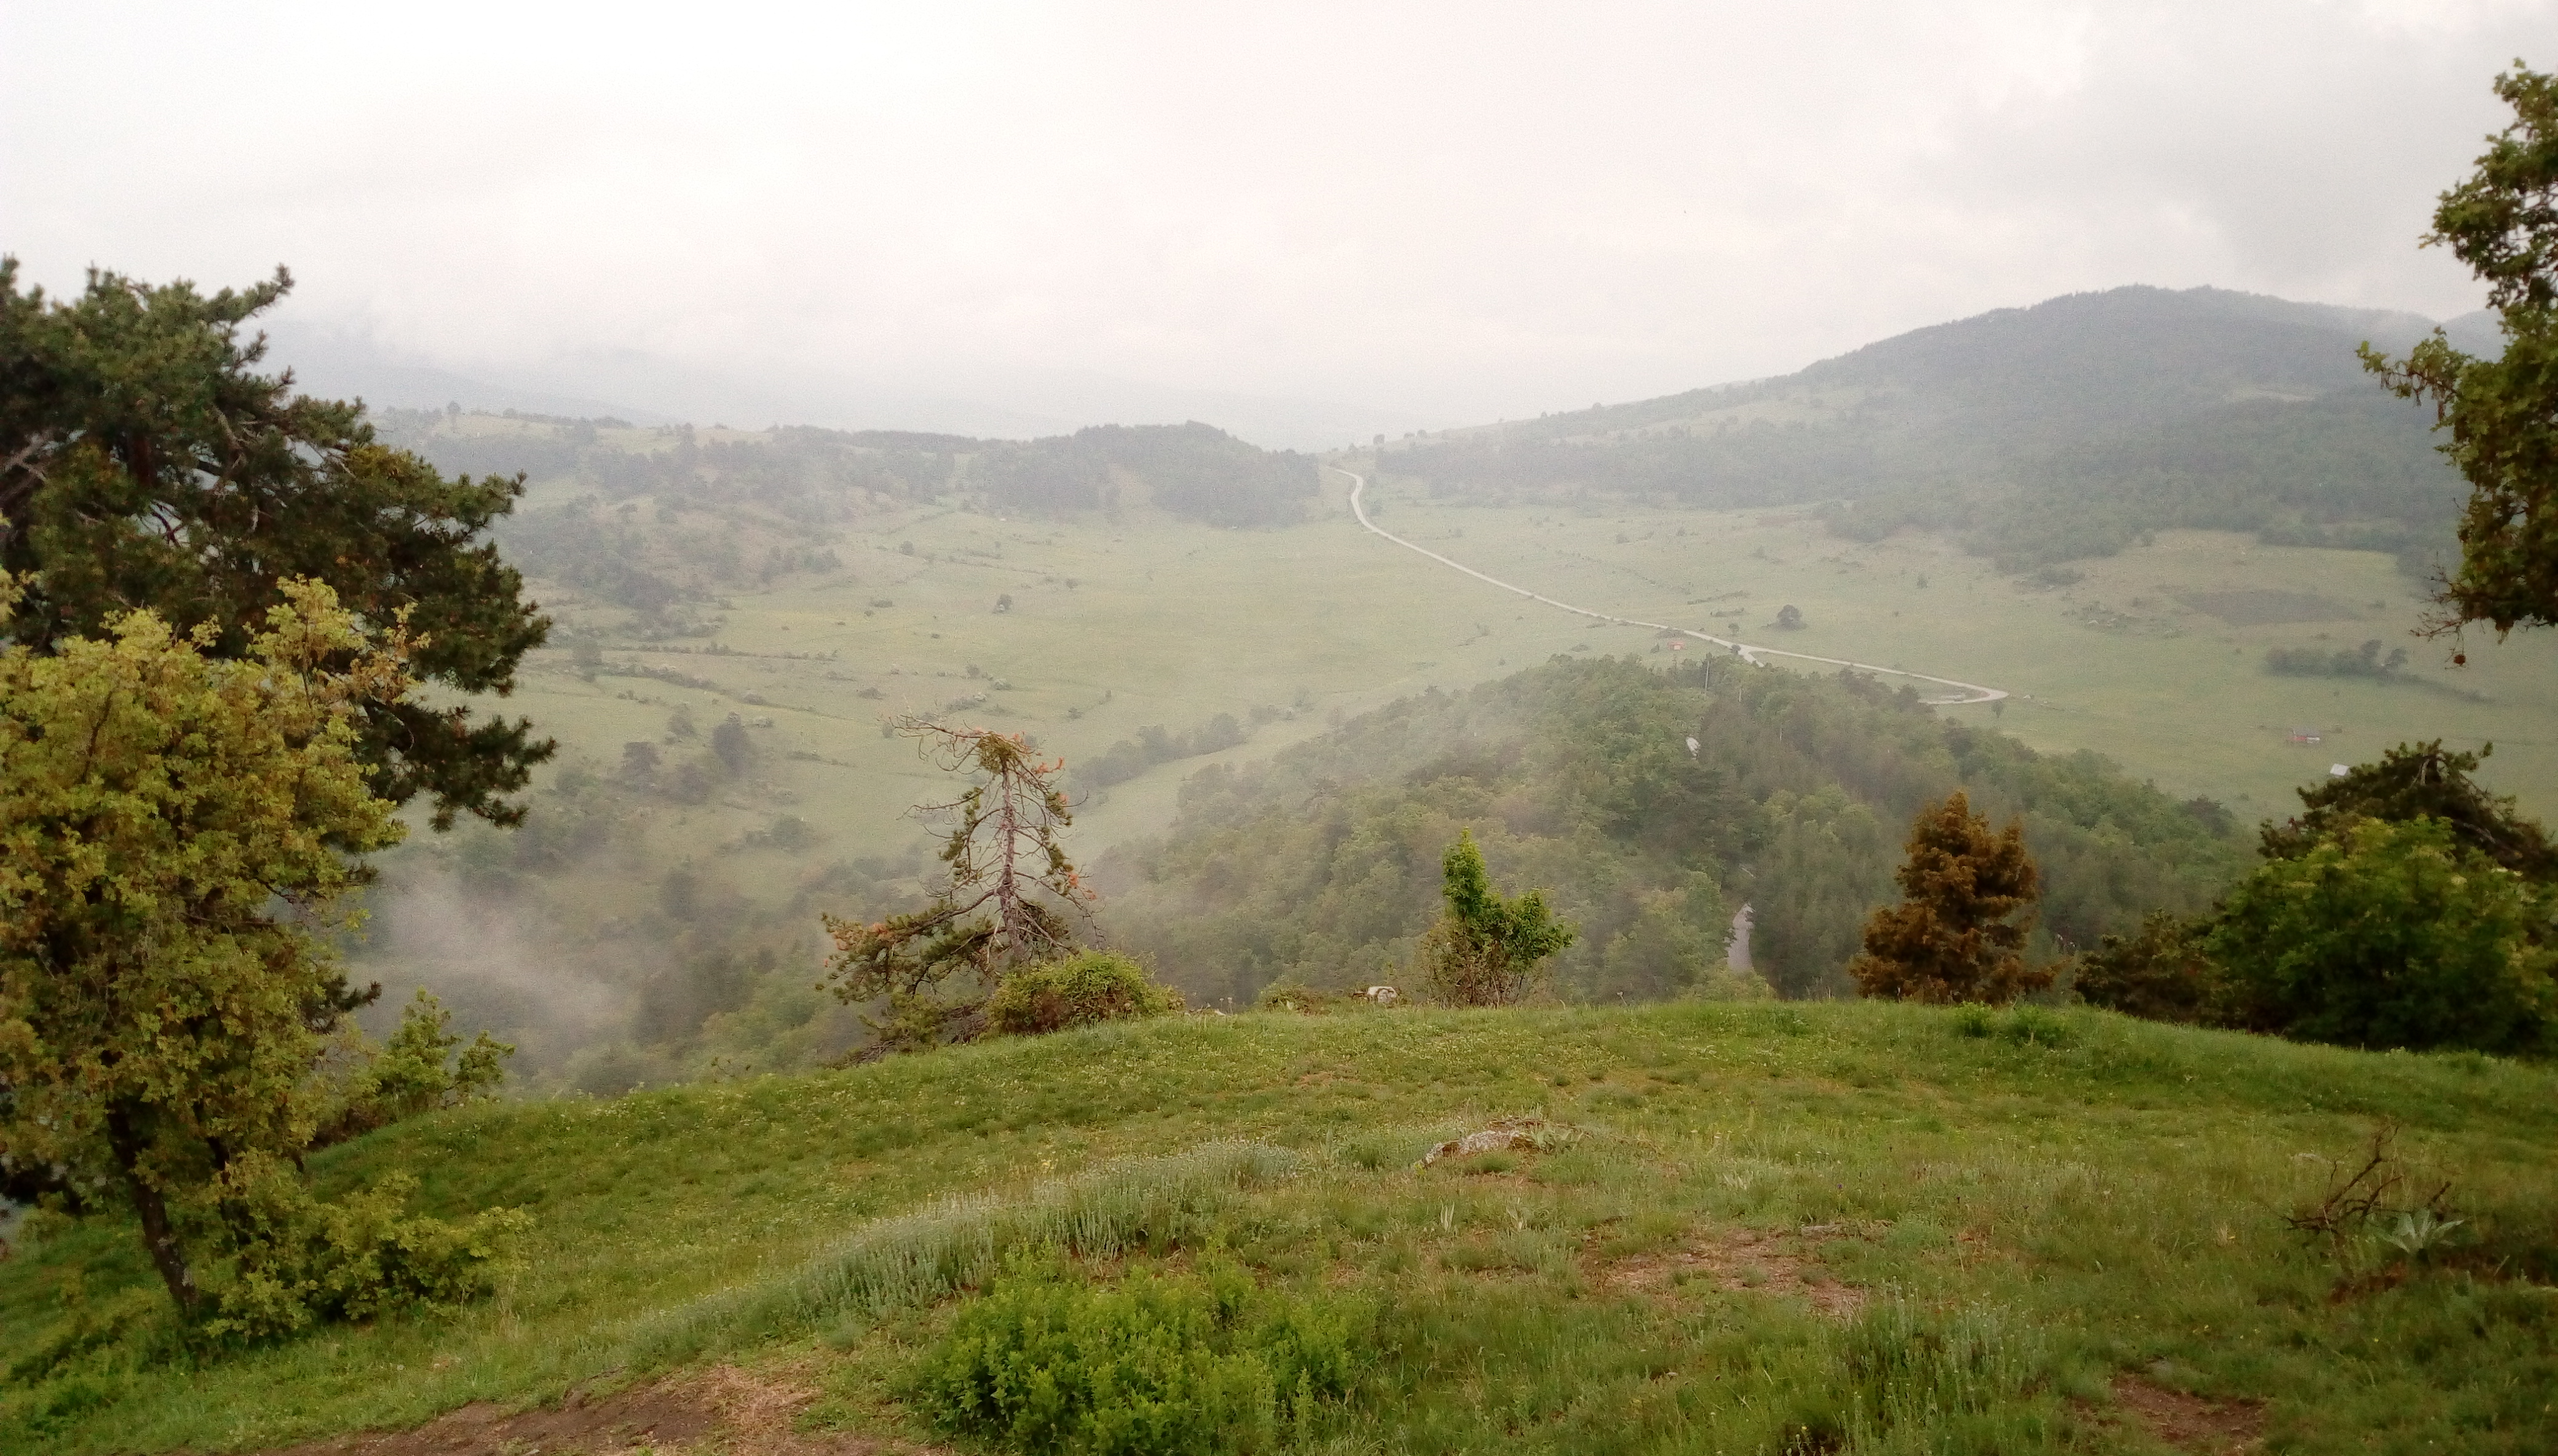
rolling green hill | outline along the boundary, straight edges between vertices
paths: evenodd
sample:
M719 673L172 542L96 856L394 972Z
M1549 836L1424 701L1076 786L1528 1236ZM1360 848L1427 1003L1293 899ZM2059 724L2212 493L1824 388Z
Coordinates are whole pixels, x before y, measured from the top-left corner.
M1833 529L1869 541L1908 524L1947 529L2011 567L2112 553L2149 532L2170 528L2248 529L2272 544L2330 544L2403 552L2412 563L2445 542L2461 492L2457 476L2432 452L2425 414L2387 395L2360 370L2353 349L2364 340L2400 350L2430 326L2414 316L2331 308L2217 290L2131 288L2065 297L1916 331L1776 378L1411 441L1383 452L1380 468L1428 482L1435 494L1482 501L1599 497L1721 508L1832 503Z
M918 1369L1014 1249L1056 1247L1073 1284L1215 1273L1318 1312L1350 1340L1348 1390L1286 1432L1290 1450L1339 1452L2203 1451L2214 1431L2291 1452L2544 1452L2558 1435L2558 1077L2477 1056L2365 1055L2071 1013L1761 1002L1547 1011L1207 1015L972 1046L816 1076L723 1082L626 1096L483 1105L394 1126L314 1158L324 1186L408 1168L436 1213L517 1205L535 1219L495 1298L439 1317L393 1318L205 1359L167 1358L156 1286L132 1231L111 1221L49 1236L0 1263L0 1447L16 1455L255 1450L361 1429L397 1428L488 1400L431 1448L473 1456L573 1445L552 1433L576 1422L659 1449L820 1452L934 1438L912 1392ZM2320 1239L2285 1226L2357 1164L2385 1121L2393 1162L2463 1224L2410 1238L2390 1218ZM1501 1121L1517 1145L1415 1166L1433 1144ZM539 1429L497 1412L552 1401Z
M2039 954L2132 928L2149 909L2198 910L2235 876L2248 853L2234 815L2207 798L2181 803L2091 753L2046 758L2008 736L1944 717L1868 675L1811 678L1713 657L1686 664L1661 653L1613 658L1563 657L1465 692L1402 699L1257 766L1205 769L1183 787L1180 812L1166 837L1123 846L1099 866L1107 932L1205 1004L1247 1004L1277 977L1332 990L1405 978L1416 941L1439 910L1441 853L1463 827L1476 833L1497 881L1540 889L1581 934L1556 959L1557 990L1570 1001L1602 1003L1774 990L1790 998L1854 993L1842 971L1869 909L1894 897L1891 877L1913 814L1958 788L1998 822L2020 817L2045 878ZM1756 988L1723 975L1728 923L1745 902L1755 909Z

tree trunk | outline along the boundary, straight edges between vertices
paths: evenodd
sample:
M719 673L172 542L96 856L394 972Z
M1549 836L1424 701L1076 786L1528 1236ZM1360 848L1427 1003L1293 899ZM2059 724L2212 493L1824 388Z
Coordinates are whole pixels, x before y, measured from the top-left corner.
M184 1318L192 1324L201 1314L202 1293L195 1282L171 1221L165 1199L140 1171L141 1145L125 1112L119 1109L107 1115L110 1144L142 1226L145 1247Z

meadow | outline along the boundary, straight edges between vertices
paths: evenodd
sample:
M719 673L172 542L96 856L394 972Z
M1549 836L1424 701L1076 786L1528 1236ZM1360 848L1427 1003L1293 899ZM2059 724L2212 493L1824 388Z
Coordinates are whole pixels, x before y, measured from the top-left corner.
M730 712L770 721L757 785L697 809L659 811L668 843L719 844L790 811L819 825L833 854L879 853L921 833L900 815L940 786L880 724L897 713L936 713L1026 732L1073 765L1152 723L1178 731L1225 712L1256 726L1250 743L1215 757L1183 760L1086 798L1075 838L1087 850L1163 826L1181 778L1217 758L1259 757L1398 695L1483 681L1558 653L1651 654L1660 644L1642 630L1596 626L1468 579L1360 530L1348 514L1340 477L1328 472L1322 515L1293 528L1225 529L1152 519L1026 521L942 507L871 520L838 547L850 570L721 599L717 632L699 642L615 641L617 612L544 588L552 612L603 637L606 665L588 681L564 647L537 654L512 703L592 763L613 764L627 741L657 741L677 705L707 726ZM1935 535L1908 532L1871 545L1830 537L1808 513L1436 505L1388 475L1370 490L1389 528L1493 574L1565 600L1776 646L2004 686L2008 702L1951 709L2053 753L2092 748L2175 794L2221 798L2245 819L2287 812L2293 788L2407 739L2498 745L2482 779L2545 817L2558 807L2558 639L2468 640L2466 667L2407 633L2422 615L2416 586L2379 553L2261 546L2228 532L2169 532L2120 556L2076 563L2084 579L2054 586L2002 574ZM2372 637L2412 651L2406 681L2280 677L2263 670L2268 647L2356 645ZM632 665L717 684L698 689L618 670ZM1804 614L1797 632L1772 627L1783 604Z
M2374 1055L2135 1022L2099 1012L1689 1002L1637 1008L1199 1016L983 1044L833 1072L438 1112L316 1156L324 1188L408 1168L437 1213L511 1204L535 1219L493 1300L452 1312L322 1331L266 1349L167 1359L156 1286L130 1230L109 1220L42 1239L0 1266L0 1446L19 1454L254 1450L360 1429L403 1428L468 1403L597 1405L711 1379L782 1403L787 1439L931 1440L911 1392L919 1364L1011 1252L1050 1246L1076 1279L1238 1267L1258 1286L1355 1314L1351 1387L1289 1434L1297 1450L1538 1451L2207 1451L2220 1436L2292 1452L2549 1449L2558 1377L2558 1075L2479 1056ZM2320 1238L2286 1225L2354 1167L2384 1126L2394 1158L2459 1226L2394 1248L2386 1220ZM1522 1130L1516 1146L1419 1165L1435 1142L1498 1123Z

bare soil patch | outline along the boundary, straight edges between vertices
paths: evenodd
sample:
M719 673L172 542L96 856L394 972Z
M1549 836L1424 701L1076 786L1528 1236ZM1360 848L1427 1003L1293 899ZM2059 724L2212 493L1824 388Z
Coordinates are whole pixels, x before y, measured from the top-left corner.
M1590 1271L1594 1284L1623 1293L1661 1296L1700 1282L1731 1292L1753 1291L1804 1299L1824 1316L1843 1319L1854 1315L1866 1302L1865 1290L1828 1280L1813 1254L1823 1240L1849 1236L1843 1226L1810 1226L1793 1233L1767 1233L1746 1229L1700 1234L1677 1247L1596 1264Z
M781 1375L720 1367L590 1398L574 1389L558 1405L509 1413L491 1402L474 1402L409 1431L357 1433L269 1452L260 1456L618 1456L640 1451L728 1456L920 1456L942 1448L840 1432L802 1432L794 1429L795 1416L817 1393Z
M2195 593L2178 597L2179 602L2234 626L2274 625L2353 619L2359 615L2354 609L2313 594L2269 589L2253 589Z
M2227 1456L2258 1450L2264 1423L2261 1405L2256 1401L2234 1400L2217 1401L2157 1386L2130 1376L2119 1376L2111 1385L2119 1409L2127 1412L2157 1440L2183 1451Z

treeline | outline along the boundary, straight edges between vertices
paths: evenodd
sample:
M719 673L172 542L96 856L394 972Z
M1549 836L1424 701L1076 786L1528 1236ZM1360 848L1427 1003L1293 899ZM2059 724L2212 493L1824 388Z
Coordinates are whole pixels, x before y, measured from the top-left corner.
M541 481L574 480L611 505L645 496L661 508L718 512L751 508L805 526L843 523L880 507L962 495L1000 511L1050 515L1150 505L1183 518L1230 526L1282 524L1301 518L1318 492L1316 463L1304 454L1265 451L1205 424L1097 427L1032 441L1005 441L901 431L844 431L782 426L746 440L701 440L690 425L655 429L649 448L632 449L604 440L595 421L516 418L516 428L500 434L464 431L444 413L392 410L382 418L383 436L453 474L524 474Z
M2202 906L2245 857L2226 810L2205 801L2180 804L2089 754L2046 758L2009 738L1940 719L1915 697L1853 674L1819 680L1717 658L1655 672L1631 659L1559 660L1466 692L1406 698L1255 767L1204 769L1183 787L1179 818L1167 836L1111 854L1099 866L1105 930L1198 1000L1243 1004L1282 977L1324 988L1398 978L1438 905L1441 852L1470 827L1499 884L1541 888L1582 934L1556 960L1558 990L1577 1000L1650 999L1697 992L1717 979L1734 911L1753 906L1755 968L1785 996L1837 994L1865 913L1889 899L1902 833L1917 807L1960 787L1993 815L2020 814L2047 877L2046 936L2076 946L2134 925L2152 908Z
M1078 785L1102 789L1131 780L1157 765L1217 752L1246 743L1249 734L1242 722L1229 713L1222 713L1178 735L1161 725L1142 726L1132 738L1119 740L1099 756L1076 768L1074 775Z
M1582 494L1719 509L1826 503L1832 530L1873 540L1907 524L1949 531L2011 569L2114 552L2168 527L2246 530L2270 542L2393 551L2413 570L2450 541L2441 523L2457 516L2460 482L2434 452L2427 419L2362 374L2351 351L2363 338L2404 341L2422 321L2356 314L2229 293L2136 288L2055 300L1904 335L1775 380L1558 416L1387 450L1379 469L1424 480L1439 495L1495 501Z
M1183 518L1226 526L1276 525L1301 520L1318 493L1318 469L1312 458L1295 452L1264 451L1204 423L1168 426L1095 426L1068 435L1019 443L983 442L968 463L965 481L991 507L1049 515L1149 504Z
M2279 675L2359 677L2385 680L2397 677L2410 656L2403 647L2392 650L2385 658L2381 655L2382 643L2377 639L2364 642L2358 649L2331 651L2308 647L2268 649L2265 660L2267 671Z

